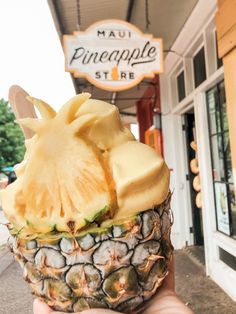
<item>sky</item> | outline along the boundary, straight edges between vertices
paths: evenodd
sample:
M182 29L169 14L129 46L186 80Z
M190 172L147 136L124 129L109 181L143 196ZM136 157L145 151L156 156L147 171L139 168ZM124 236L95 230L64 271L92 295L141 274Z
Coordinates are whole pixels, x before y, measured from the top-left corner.
M75 93L72 81L69 74L64 71L64 56L59 37L56 31L48 5L46 0L0 0L0 10L1 14L0 23L0 98L8 99L8 91L10 86L15 84L19 85L27 91L30 95L44 100L57 110L70 98L74 96Z

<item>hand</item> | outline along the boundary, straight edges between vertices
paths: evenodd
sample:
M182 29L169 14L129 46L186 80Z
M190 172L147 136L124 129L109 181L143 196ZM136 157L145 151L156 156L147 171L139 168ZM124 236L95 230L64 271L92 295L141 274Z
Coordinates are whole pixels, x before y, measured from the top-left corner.
M175 287L174 275L174 271L173 260L172 261L169 270L169 274L165 279L162 285L158 290L156 296L152 298L149 302L145 303L141 308L137 310L138 313L147 314L194 314L192 310L187 307L179 298L174 291ZM34 314L66 314L61 312L56 312L51 309L44 303L37 299L34 302ZM110 310L98 309L91 309L80 312L80 314L120 314L122 313ZM78 312L74 314L79 314Z

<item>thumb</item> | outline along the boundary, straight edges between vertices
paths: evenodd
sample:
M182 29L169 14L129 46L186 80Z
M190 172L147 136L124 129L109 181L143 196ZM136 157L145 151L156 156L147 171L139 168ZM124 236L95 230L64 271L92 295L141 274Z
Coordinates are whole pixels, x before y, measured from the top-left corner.
M111 311L113 310L97 309L88 309L90 310L86 310L79 313L82 314L122 314L121 312Z
M47 305L43 302L38 299L36 299L34 300L33 309L33 313L36 314L64 314L60 312L55 312ZM122 313L109 310L99 309L90 309L78 313L83 314L122 314Z
M33 305L33 313L36 314L49 314L53 312L48 305L47 305L38 299L35 299Z

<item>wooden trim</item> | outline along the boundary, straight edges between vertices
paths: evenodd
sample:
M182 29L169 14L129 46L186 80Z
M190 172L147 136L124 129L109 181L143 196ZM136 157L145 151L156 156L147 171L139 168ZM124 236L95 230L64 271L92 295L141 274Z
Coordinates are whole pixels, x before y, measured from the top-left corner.
M219 0L218 1L217 0L218 4L219 9L227 0Z
M230 51L236 47L236 23L227 33L226 35L219 40L218 41L218 54L220 58L222 58L227 55Z
M216 14L216 20L217 32L218 40L225 36L227 32L229 32L232 27L236 24L235 16L236 8L236 0L225 0Z

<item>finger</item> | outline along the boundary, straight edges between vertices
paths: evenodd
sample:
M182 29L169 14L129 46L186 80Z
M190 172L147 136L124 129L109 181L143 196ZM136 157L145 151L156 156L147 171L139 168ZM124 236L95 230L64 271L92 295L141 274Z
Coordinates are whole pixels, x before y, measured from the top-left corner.
M144 313L147 314L152 314L156 313L163 314L194 314L191 309L186 306L178 297L177 295L170 291L170 292L165 294L160 297L156 297Z
M33 309L33 313L36 314L63 314L65 313L59 312L55 312L46 304L38 299L36 299L34 300ZM122 313L114 311L101 309L90 309L74 314L103 314L101 313L108 314L122 314Z
M91 309L87 310L80 312L80 314L122 314L122 313L110 310L98 309Z
M174 292L175 288L175 282L174 265L174 257L173 254L168 268L168 274L165 278L162 284L161 289L162 290L166 289L173 290Z
M36 314L51 314L53 312L48 305L47 305L43 302L38 299L35 299L33 305L33 313Z

